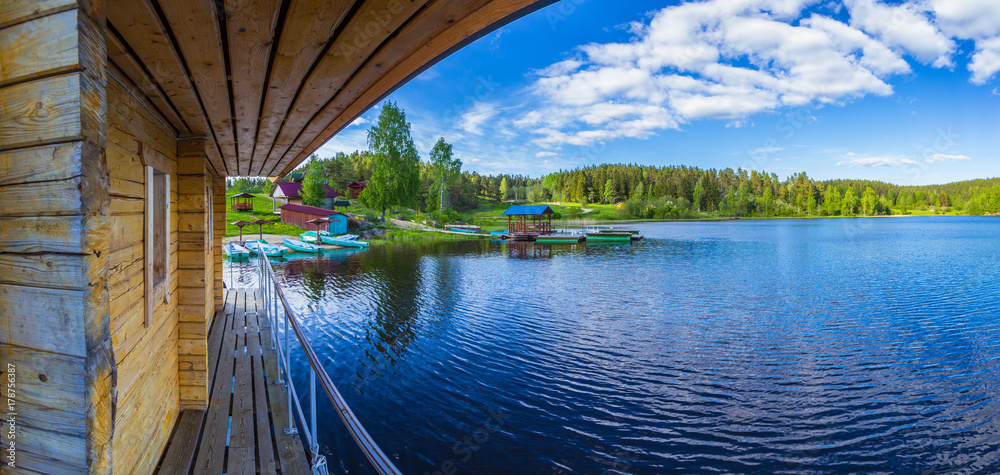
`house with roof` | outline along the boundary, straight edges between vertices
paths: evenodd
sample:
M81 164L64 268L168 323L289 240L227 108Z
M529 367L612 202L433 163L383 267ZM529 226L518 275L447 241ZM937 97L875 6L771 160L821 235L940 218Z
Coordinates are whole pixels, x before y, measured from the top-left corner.
M280 207L281 221L283 223L294 225L309 230L315 230L316 226L307 222L314 219L323 218L329 218L329 226L326 230L334 234L343 234L347 232L348 215L340 212L327 209L299 204L285 204Z
M367 181L361 181L363 182L356 181L352 181L346 186L349 190L349 194L351 198L358 198L364 189L367 185Z
M300 182L277 182L269 195L272 199L272 208L277 215L276 202L280 201L286 204L303 204L302 194L303 184ZM324 185L326 191L324 207L332 210L338 203L337 198L343 195L328 185Z

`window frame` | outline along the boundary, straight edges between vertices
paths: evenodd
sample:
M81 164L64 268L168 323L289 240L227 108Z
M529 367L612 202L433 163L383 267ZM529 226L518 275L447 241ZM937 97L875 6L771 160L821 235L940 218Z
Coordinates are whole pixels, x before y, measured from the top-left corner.
M144 280L145 284L144 303L144 328L151 326L154 311L157 305L170 302L169 286L171 257L170 251L172 179L173 169L168 158L143 144L140 149L143 160L145 183L144 242ZM161 217L158 223L157 214ZM161 259L157 259L159 251Z

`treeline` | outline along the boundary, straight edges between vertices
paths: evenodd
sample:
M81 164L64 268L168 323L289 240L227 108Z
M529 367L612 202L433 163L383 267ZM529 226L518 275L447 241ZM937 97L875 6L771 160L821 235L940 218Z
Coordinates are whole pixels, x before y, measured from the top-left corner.
M661 167L615 164L557 172L535 179L514 175L471 178L479 184L479 195L490 198L505 181L513 192L499 195L499 199L522 198L531 201L569 201L586 205L592 203L616 204L624 217L645 218L688 217L702 213L738 217L843 216L876 216L916 210L962 213L976 215L1000 213L1000 179L982 179L934 186L902 186L868 180L812 180L805 172L794 174L783 180L776 174L740 169L720 170L681 166Z

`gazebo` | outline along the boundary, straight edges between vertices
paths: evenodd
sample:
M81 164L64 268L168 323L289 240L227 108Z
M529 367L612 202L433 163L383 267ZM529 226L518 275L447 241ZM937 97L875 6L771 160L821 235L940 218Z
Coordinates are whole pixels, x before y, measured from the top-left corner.
M254 195L245 192L229 197L229 201L231 210L238 211L253 211L253 201Z
M551 218L554 212L548 205L530 205L526 206L512 206L502 214L508 216L508 232L512 234L532 234L537 235L553 233Z

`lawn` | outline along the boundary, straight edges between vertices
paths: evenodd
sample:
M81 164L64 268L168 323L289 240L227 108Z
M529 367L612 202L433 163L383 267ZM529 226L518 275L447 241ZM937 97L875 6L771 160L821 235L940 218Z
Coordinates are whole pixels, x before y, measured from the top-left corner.
M253 212L237 212L230 209L228 199L226 203L227 210L226 217L226 237L239 236L240 232L238 227L229 223L242 220L252 222L262 218L269 222L263 226L263 233L267 234L297 236L306 230L299 227L280 222L280 214L273 214L271 210L272 202L270 198L265 195L257 195L253 200ZM257 235L259 227L255 225L250 225L243 228L244 237Z

